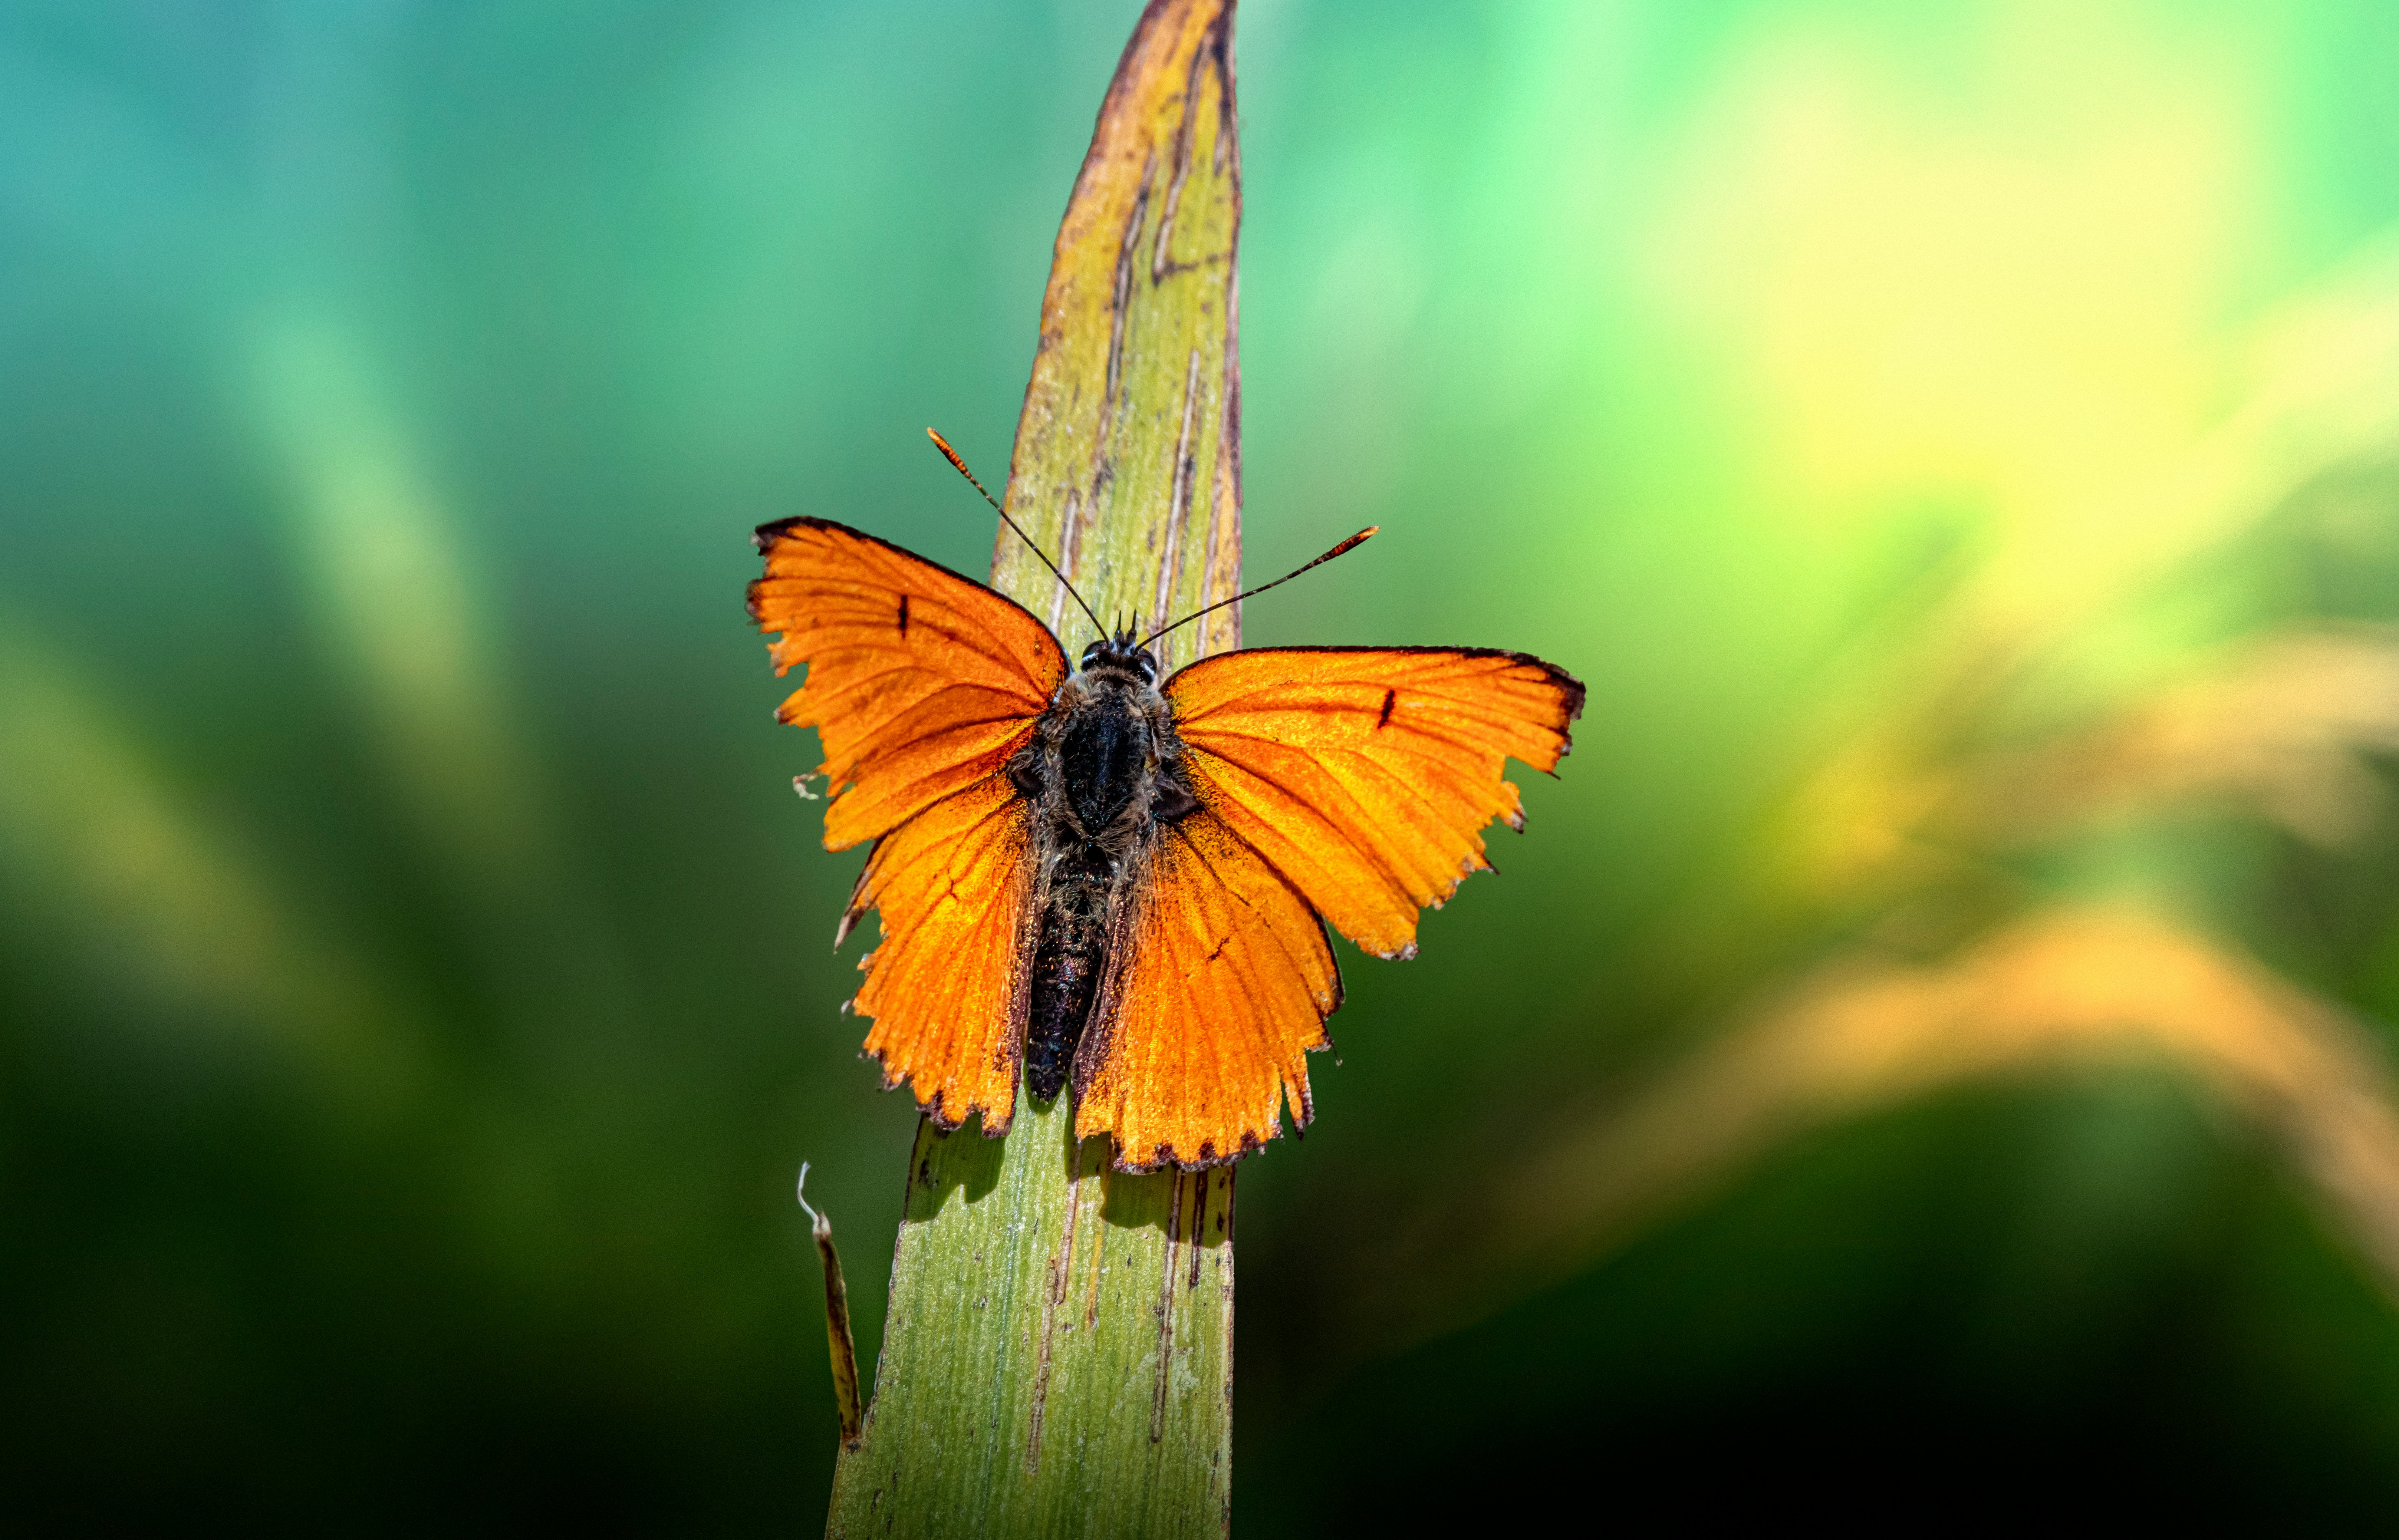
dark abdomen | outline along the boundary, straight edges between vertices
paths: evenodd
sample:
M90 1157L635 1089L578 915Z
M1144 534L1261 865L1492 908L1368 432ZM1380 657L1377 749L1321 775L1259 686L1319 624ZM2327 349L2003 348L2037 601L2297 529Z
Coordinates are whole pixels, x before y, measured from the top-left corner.
M1105 963L1107 904L1113 882L1112 864L1099 852L1089 849L1064 857L1053 870L1034 962L1025 1045L1025 1083L1036 1100L1053 1100L1065 1084Z

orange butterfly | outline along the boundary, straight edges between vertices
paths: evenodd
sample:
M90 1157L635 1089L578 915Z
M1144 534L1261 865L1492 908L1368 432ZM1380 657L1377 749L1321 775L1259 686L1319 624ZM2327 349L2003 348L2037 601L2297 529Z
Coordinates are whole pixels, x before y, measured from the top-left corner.
M875 1023L863 1044L892 1087L910 1080L928 1115L947 1128L980 1112L986 1135L1009 1128L1019 1083L1045 1101L1071 1083L1078 1136L1111 1134L1122 1170L1227 1162L1277 1137L1285 1097L1303 1129L1313 1116L1303 1054L1330 1046L1323 1023L1342 996L1326 922L1378 957L1413 956L1417 915L1487 864L1481 831L1497 817L1523 828L1518 790L1500 776L1508 756L1553 773L1585 698L1582 684L1556 667L1522 654L1466 648L1250 648L1200 659L1159 683L1147 642L1126 631L1091 644L1071 672L1060 642L1032 613L985 586L838 522L801 517L762 526L754 537L766 567L747 596L779 673L808 665L778 720L820 730L828 850L874 841L835 938L873 907L884 931L852 1006Z

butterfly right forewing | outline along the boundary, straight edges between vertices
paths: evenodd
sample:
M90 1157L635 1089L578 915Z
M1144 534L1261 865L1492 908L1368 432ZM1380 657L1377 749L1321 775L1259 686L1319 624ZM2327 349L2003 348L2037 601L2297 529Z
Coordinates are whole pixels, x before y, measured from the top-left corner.
M1282 648L1242 651L1204 659L1177 673L1164 687L1202 800L1300 888L1333 925L1370 952L1389 958L1413 952L1418 911L1443 902L1466 875L1487 867L1481 831L1496 818L1522 825L1518 790L1501 774L1509 758L1552 772L1569 747L1569 726L1582 709L1583 686L1561 669L1527 655L1479 649Z

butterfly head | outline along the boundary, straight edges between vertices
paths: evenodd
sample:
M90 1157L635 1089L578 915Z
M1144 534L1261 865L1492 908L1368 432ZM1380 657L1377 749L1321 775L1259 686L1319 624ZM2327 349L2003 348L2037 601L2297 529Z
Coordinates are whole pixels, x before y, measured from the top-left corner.
M1136 674L1145 683L1155 685L1158 676L1158 664L1153 655L1138 642L1133 631L1127 629L1118 632L1112 640L1095 641L1087 647L1082 655L1080 667L1086 670L1098 667L1113 668Z

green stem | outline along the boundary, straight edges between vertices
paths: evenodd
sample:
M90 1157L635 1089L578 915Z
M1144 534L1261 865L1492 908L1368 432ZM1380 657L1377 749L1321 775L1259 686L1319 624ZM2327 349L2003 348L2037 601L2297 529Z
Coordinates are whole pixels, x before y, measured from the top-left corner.
M1106 1140L1074 1141L1065 1101L1024 1105L1004 1141L919 1125L875 1394L860 1451L841 1456L829 1532L834 1534L1181 1534L1219 1533L1228 1503L1233 1272L1230 1243L1234 1173L1229 1169L1133 1176L1109 1170Z
M1222 1534L1230 1523L1233 1170L1114 1172L1106 1140L1075 1141L1067 1100L1040 1105L1023 1093L1005 1141L921 1124L913 1152L874 1392L858 1446L838 1456L829 1534ZM1240 561L1237 239L1240 202L1228 0L1152 0L1119 63L1060 232L1005 501L1102 618L1175 616L1237 592ZM1089 623L1024 544L1003 529L994 558L993 583L1042 616L1078 656ZM1239 644L1235 606L1178 632L1159 649L1166 668Z

